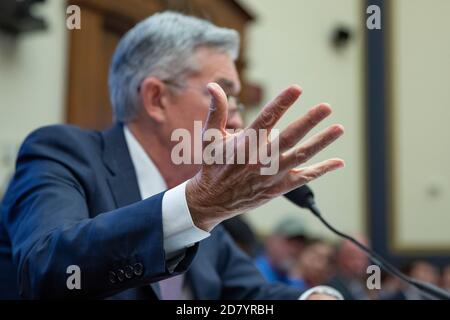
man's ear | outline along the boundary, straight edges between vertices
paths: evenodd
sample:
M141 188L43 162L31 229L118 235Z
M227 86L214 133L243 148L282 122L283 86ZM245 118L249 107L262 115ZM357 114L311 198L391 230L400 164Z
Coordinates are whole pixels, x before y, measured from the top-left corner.
M139 92L143 107L145 113L156 122L164 122L165 118L163 99L162 98L165 91L165 85L160 79L153 77L148 77L143 80L140 86Z

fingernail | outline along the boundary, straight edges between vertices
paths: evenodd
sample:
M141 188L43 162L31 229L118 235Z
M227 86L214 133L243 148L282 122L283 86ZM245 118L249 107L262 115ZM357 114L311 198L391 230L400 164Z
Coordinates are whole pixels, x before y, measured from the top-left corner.
M345 130L343 126L339 124L334 125L334 129L333 127L335 133L338 133L343 134Z
M210 90L214 90L217 85L215 82L212 82L207 84L207 89Z

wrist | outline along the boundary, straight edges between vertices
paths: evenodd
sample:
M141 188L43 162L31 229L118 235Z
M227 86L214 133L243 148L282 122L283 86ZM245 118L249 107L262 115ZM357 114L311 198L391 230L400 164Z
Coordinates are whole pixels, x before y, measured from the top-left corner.
M209 211L202 202L204 194L199 184L196 176L195 176L187 182L186 189L186 199L190 214L193 222L196 227L205 231L210 232L219 222L215 221L208 212Z

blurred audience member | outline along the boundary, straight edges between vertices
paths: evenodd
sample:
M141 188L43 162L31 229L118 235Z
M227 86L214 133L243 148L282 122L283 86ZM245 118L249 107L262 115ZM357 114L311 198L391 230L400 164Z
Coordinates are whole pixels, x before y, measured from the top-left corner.
M365 300L373 298L374 293L368 290L366 285L367 275L366 271L369 264L369 260L366 255L356 246L348 240L343 240L338 245L336 253L336 268L334 277L327 283L341 292L346 300ZM355 239L367 246L368 240L363 236L355 236Z
M286 218L279 223L272 234L266 240L264 246L265 252L256 258L255 264L268 281L273 283L277 282L292 285L299 287L299 283L288 275L290 271L296 262L305 245L308 235L306 227L300 219L292 218ZM302 285L299 289L306 289Z
M379 293L378 298L380 300L387 300L387 298L391 297L391 296L396 294L400 287L402 282L398 277L392 275L384 270L382 270L381 277L381 289ZM399 269L403 274L408 274L408 272L406 272L405 268L401 268Z
M442 275L441 286L446 290L450 291L450 265L447 265L443 270Z
M382 286L383 291L380 295L380 299L385 300L422 300L430 298L424 295L417 289L396 279L392 279L389 286L385 288L384 282ZM405 268L401 268L403 272L413 278L436 285L440 284L439 283L439 272L437 268L431 264L425 261L417 261L410 264ZM394 291L392 283L396 283L397 287Z
M413 265L411 269L410 276L416 279L426 282L431 283L435 285L439 285L440 276L438 268L429 263L425 261L418 261L413 263Z
M315 239L308 241L297 261L291 273L292 278L296 279L304 286L308 288L325 284L329 279L331 275L333 251L333 246L324 240Z

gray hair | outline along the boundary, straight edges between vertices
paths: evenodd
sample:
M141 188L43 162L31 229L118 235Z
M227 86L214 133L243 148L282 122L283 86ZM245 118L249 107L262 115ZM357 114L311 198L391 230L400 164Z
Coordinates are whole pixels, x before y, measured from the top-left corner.
M195 70L195 62L193 58L196 48L203 46L213 47L221 52L228 53L233 60L237 58L239 51L239 35L235 30L220 28L205 20L169 11L153 15L142 21L125 34L119 43L113 56L109 72L109 84L110 98L113 110L115 121L126 123L136 118L139 113L140 103L138 89L142 81L149 76L153 76L165 80L181 79L191 72Z

